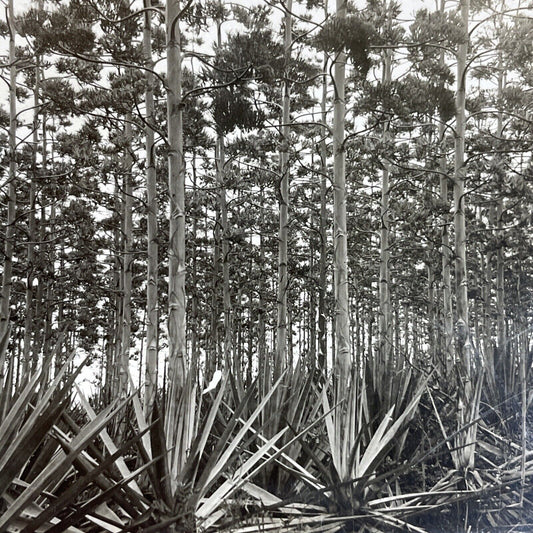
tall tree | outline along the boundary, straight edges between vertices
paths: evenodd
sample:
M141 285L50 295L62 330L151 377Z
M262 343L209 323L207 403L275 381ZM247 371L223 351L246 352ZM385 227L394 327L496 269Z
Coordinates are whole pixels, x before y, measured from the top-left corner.
M451 280L451 270L450 225L448 211L450 210L446 208L442 225L441 240L441 249L442 261L441 265L442 285L442 311L443 321L442 336L446 375L451 375L454 358L453 349L453 318ZM440 174L439 183L440 197L444 206L448 207L448 189L449 182L445 150L445 141L446 125L443 117L439 122L438 134L439 142L439 170ZM439 52L439 65L441 69L445 69L445 62L444 49ZM446 0L441 0L440 9L441 14L444 14Z
M455 147L454 195L455 262L456 323L456 348L467 388L471 369L471 344L469 330L468 303L468 287L466 257L465 192L466 167L465 160L465 138L466 118L465 113L467 70L467 57L469 45L468 20L469 16L469 0L460 0L460 9L463 28L463 42L459 44L457 55L457 83L456 106Z
M168 295L169 381L172 393L168 396L171 405L175 400L175 396L184 384L186 369L186 305L185 282L186 271L185 256L185 164L183 148L182 76L182 60L180 26L179 21L181 15L180 0L168 0L166 7L167 95L168 166L169 208L169 264Z
M345 148L344 144L345 134L345 73L347 56L343 46L336 54L334 61L333 85L334 93L333 142L333 152L334 164L333 168L334 188L334 274L335 296L335 349L334 372L337 380L341 398L346 388L351 366L349 294L347 240L346 193L345 176ZM346 16L346 0L336 0L336 17L341 22Z
M158 309L158 224L157 177L155 157L154 126L155 122L154 93L154 75L152 71L154 67L154 63L152 55L151 0L144 0L145 11L144 16L143 47L144 61L147 68L145 75L146 88L145 93L145 128L147 215L147 304L146 315L147 319L146 338L146 360L144 404L146 413L151 413L157 387L159 322Z
M292 0L288 0L285 6L284 27L284 55L285 71L282 86L281 146L280 151L280 171L281 177L279 191L279 223L278 240L279 244L278 257L277 333L276 343L277 349L277 358L276 363L277 373L287 362L287 342L292 343L292 333L287 340L287 297L289 284L288 279L288 225L290 168L289 163L290 137L291 130L290 119L290 81L289 77L292 41Z
M35 247L37 240L36 209L36 196L38 176L39 122L41 99L40 94L41 72L41 56L38 52L35 57L35 66L33 74L34 79L33 86L33 97L32 154L32 165L28 204L28 234L27 255L26 312L24 331L23 371L26 375L30 367L35 367L36 360L32 366L30 363L32 342L34 326L34 297L33 284L35 277ZM38 6L37 17L38 25L43 6L41 1Z
M13 0L9 0L7 10L9 38L9 64L10 68L9 97L10 108L9 117L9 165L7 201L8 207L4 246L4 267L2 275L2 283L0 297L0 337L6 336L9 329L10 302L12 283L13 256L14 246L16 209L17 149L17 97L16 93L17 63L15 39L16 33Z
M223 356L224 364L239 375L239 369L235 367L234 351L232 299L230 286L229 232L226 181L227 177L226 170L225 142L224 127L218 127L216 134L215 159L218 200L216 238L218 242L219 254L214 260L221 263L222 277L222 294L224 325L224 349ZM221 1L219 0L216 11L217 37L217 49L222 50L222 27L226 12ZM215 271L220 269L215 265Z
M329 62L327 52L324 52L320 107L320 119L322 128L320 134L319 152L320 158L320 211L319 232L320 236L319 257L319 276L318 323L318 363L320 368L324 371L324 376L327 365L327 331L328 325L326 305L327 287L327 253L328 245L327 195L328 183L328 163L327 165L328 154L326 140L329 130L327 122L327 105L328 83L327 70ZM328 2L324 1L323 9L324 11L324 19L328 19Z
M128 374L129 372L131 345L132 319L132 287L133 265L133 190L132 125L132 117L130 112L125 115L124 130L124 139L123 146L124 152L122 164L122 206L123 220L122 251L122 294L123 298L122 307L122 331L121 352L119 362L119 372L120 378L119 389L121 395L126 396L128 390L129 380Z

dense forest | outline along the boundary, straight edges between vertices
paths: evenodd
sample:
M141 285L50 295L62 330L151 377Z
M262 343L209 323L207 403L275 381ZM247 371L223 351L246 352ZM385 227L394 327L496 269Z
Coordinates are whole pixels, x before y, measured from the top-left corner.
M533 530L532 360L533 356L533 9L522 0L438 0L434 5L395 0L166 0L2 0L0 223L0 532L342 532L525 532Z

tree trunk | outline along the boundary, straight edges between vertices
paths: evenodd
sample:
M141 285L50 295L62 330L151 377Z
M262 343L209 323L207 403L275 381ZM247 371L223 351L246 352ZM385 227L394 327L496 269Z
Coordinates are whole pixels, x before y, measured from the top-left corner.
M168 0L166 7L167 91L167 118L169 151L168 152L168 179L170 203L169 222L169 285L168 292L169 378L170 386L173 390L169 396L169 401L173 403L176 395L182 388L185 380L186 358L186 305L185 282L186 271L185 256L185 166L183 148L182 90L181 49L179 24L180 4L179 0Z
M287 307L288 273L287 267L288 261L288 222L289 188L290 173L289 162L290 132L290 96L289 65L291 56L292 36L292 0L287 0L285 12L284 56L285 68L285 77L282 88L281 149L280 148L281 177L279 193L278 272L277 317L276 354L275 370L274 374L275 378L287 363L287 342L291 342L291 337L287 332Z
M230 277L228 220L225 181L225 144L224 137L218 133L216 144L216 165L217 185L219 193L219 213L221 240L222 279L224 328L224 363L228 369L233 367L233 331L232 308L232 301L230 291ZM236 368L232 369L237 372Z
M389 183L390 175L390 164L385 161L382 176L380 226L380 263L379 296L379 362L377 370L376 381L378 393L383 399L388 409L391 399L387 396L391 386L392 366L392 347L393 343L391 321L390 278L389 260L390 260L389 242L390 224L389 213L390 187ZM390 51L386 49L384 53L383 74L383 86L388 87L391 83L392 58ZM383 139L386 143L391 138L390 124L387 120L383 128Z
M157 192L157 179L155 159L154 129L150 126L155 122L153 90L154 86L154 76L150 70L146 71L145 114L146 126L145 130L146 144L146 179L147 201L147 305L146 314L147 318L146 337L146 362L144 403L146 416L150 416L157 388L159 323L158 322L158 228L157 217L158 213ZM146 10L144 19L143 48L145 63L149 69L153 69L152 47L151 12ZM152 0L144 0L144 7L149 9Z
M327 122L327 77L328 55L324 53L324 58L322 82L321 111L321 122L322 126L321 139L319 147L320 153L320 230L319 283L318 308L318 365L324 376L327 370L327 315L326 306L327 284L327 229L328 225L327 216L327 157L326 136L328 131ZM325 19L327 16L327 2L324 2L324 11Z
M451 376L455 359L453 348L453 312L452 307L450 238L449 229L451 223L446 213L443 220L441 237L442 277L442 296L443 302L442 313L443 317L442 324L443 354L446 376ZM440 194L441 200L447 208L449 204L448 197L448 180L446 159L444 147L445 125L441 121L439 124L439 137L441 146L439 158L440 162L439 166L440 170Z
M57 246L56 241L56 226L57 212L56 201L51 202L48 224L49 231L47 239L46 249L45 253L47 257L46 269L45 298L46 302L43 353L49 354L54 338L54 323L56 291L54 280L55 276L56 250ZM48 175L48 152L47 145L48 139L47 116L43 109L42 118L42 162L41 167L43 175ZM52 139L52 145L50 155L50 167L52 170L52 175L50 187L50 194L52 198L57 198L57 178L53 172L54 166L54 144ZM61 350L56 353L56 366L57 372L62 367L63 361L61 355ZM58 338L62 335L62 331L58 331Z
M435 285L433 269L431 262L431 258L428 258L427 267L428 290L427 294L428 298L427 311L428 316L427 323L427 340L429 347L429 353L432 363L434 364L436 360L436 350L435 317Z
M132 139L132 131L131 114L127 113L125 126L126 148L123 165L123 210L124 221L123 244L123 284L122 331L121 354L119 366L119 386L120 394L123 398L127 395L129 379L128 376L131 342L131 326L132 308L131 304L132 294L133 243L133 186L131 145Z
M309 355L308 359L309 363L309 368L315 370L317 366L316 364L317 342L317 331L316 310L317 306L316 301L316 292L314 286L312 286L308 292L308 300L309 304L308 317L308 351ZM313 272L313 285L315 280L314 276L315 268L315 254L314 239L311 239L310 248L310 272Z
M465 142L465 106L467 65L469 0L461 0L460 4L465 42L459 45L457 57L457 77L454 190L455 264L456 318L456 340L457 362L459 366L459 378L457 400L457 427L462 427L477 415L479 407L473 394L472 383L473 370L472 361L472 347L469 329L468 288L466 258L465 195L465 186L466 169L464 156ZM467 432L459 432L453 441L458 451L454 455L456 469L474 468L475 458L477 425L473 424ZM460 507L458 513L467 525L469 522L468 506ZM465 480L458 487L465 488Z
M497 334L497 344L499 357L505 358L506 348L505 305L504 274L505 267L504 250L504 239L503 222L502 218L504 210L503 189L503 176L498 176L500 183L497 192L496 214L497 224L497 234L498 244L496 256L496 292ZM498 87L497 102L501 105L505 83L504 68L501 51L499 51L498 58ZM498 110L496 140L503 138L503 111L501 108Z
M258 380L259 390L263 393L266 389L268 361L266 330L266 304L264 296L266 290L263 273L265 270L265 252L263 232L264 224L264 208L263 204L264 196L264 186L261 184L259 199L260 204L259 225L259 249L258 296L259 300L258 323Z
M338 384L338 402L344 395L349 377L349 370L351 365L350 344L348 281L346 194L345 183L345 149L344 145L345 131L345 72L346 56L345 52L339 52L335 59L334 68L334 113L333 136L334 170L334 227L335 231L334 240L335 290L335 348L335 373ZM346 17L346 0L336 0L337 16L340 20Z
M198 318L198 272L197 249L198 215L197 211L194 215L192 231L193 236L192 249L191 253L192 259L192 271L191 280L192 282L191 315L189 323L190 333L190 354L198 354L198 337L200 324ZM197 174L196 153L193 149L192 162L192 187L193 203L197 204L197 195L198 191L197 184ZM208 365L206 360L206 367Z
M120 362L122 352L123 310L123 296L124 266L122 254L120 252L123 246L124 220L123 211L124 208L120 192L121 188L119 181L119 177L115 173L114 192L114 210L119 223L116 224L114 231L114 247L115 253L113 275L114 324L113 339L113 365L106 370L110 376L110 400L118 396L120 389L119 384ZM64 315L62 303L60 301L60 316ZM61 271L64 271L64 264L61 260ZM61 254L64 255L64 247Z
M36 210L36 190L38 178L38 166L37 157L39 141L39 116L40 94L40 57L37 55L36 59L33 106L32 159L32 166L28 205L28 233L27 256L27 276L25 300L26 307L25 312L24 339L23 364L22 375L24 379L28 374L30 367L34 367L36 362L32 365L30 363L31 356L32 334L34 330L34 299L33 282L35 278L35 245L37 241Z
M504 235L502 218L504 209L503 199L500 195L497 201L496 215L497 219L498 247L496 257L496 301L497 323L497 340L499 357L505 358L506 350L506 330L505 307L504 272L505 267L504 252Z
M9 328L10 300L12 281L13 255L15 231L16 203L17 143L16 135L17 133L16 82L17 69L16 64L15 32L14 19L13 0L8 0L9 53L10 75L9 90L10 113L9 130L9 174L7 219L6 223L4 253L4 268L2 276L2 283L0 309L0 339L6 334Z
M211 376L220 365L220 361L219 320L220 266L221 260L220 256L221 250L220 209L216 209L215 222L213 234L213 266L212 283L211 306L211 333L210 337L211 343L211 356L208 367L208 376ZM206 221L206 229L207 227L207 219Z
M465 205L465 189L464 185L466 172L464 153L465 143L465 128L466 64L468 48L468 41L459 45L457 60L457 81L455 149L454 194L455 259L456 320L456 348L460 361L463 366L463 378L468 389L470 377L471 357L468 312L467 285L466 250ZM461 0L461 13L464 35L468 37L469 0Z

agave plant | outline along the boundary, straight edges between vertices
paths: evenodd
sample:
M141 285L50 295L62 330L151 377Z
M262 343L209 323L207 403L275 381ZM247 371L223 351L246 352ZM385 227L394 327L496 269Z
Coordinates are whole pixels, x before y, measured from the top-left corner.
M51 532L63 531L65 527L78 524L85 513L89 519L107 531L219 531L232 522L234 513L240 514L240 498L251 499L257 505L261 505L263 493L251 480L267 465L272 462L280 449L276 446L289 428L283 428L271 437L264 437L260 427L254 427L285 376L280 377L265 396L261 397L255 387L251 387L238 404L233 407L227 404L229 375L223 377L216 395L201 394L190 371L184 386L174 400L176 408L165 414L155 401L152 416L153 423L149 426L139 396L134 393L132 401L139 430L134 438L120 448L116 446L104 426L99 426L98 434L109 455L97 461L93 456L85 464L86 469L75 485L76 492L91 487L97 489L95 495L78 504L76 509L63 513L63 518ZM92 424L102 419L103 414L97 415L80 391L81 402ZM132 444L137 445L136 470L130 471L124 454L131 449ZM50 514L50 507L32 522L35 527ZM61 505L73 503L64 495L58 500ZM247 413L249 406L256 404L251 413Z
M188 441L176 439L166 443L174 446L166 456L167 460L161 463L164 472L163 479L171 479L171 483L158 487L158 491L166 494L166 500L173 503L173 514L186 514L197 529L205 531L218 531L224 527L224 523L232 520L229 508L238 496L252 498L256 504L260 504L262 493L251 481L263 469L271 464L288 429L287 425L265 438L264 427L256 428L259 419L272 409L270 404L285 380L285 372L264 395L259 393L254 384L233 409L224 402L229 375L224 378L205 419L196 418L191 424L194 431L187 432L180 426L188 420L183 416L187 405L186 401L178 402L182 411L176 409L173 422L167 422L167 427L174 428L174 435L195 435ZM191 399L192 388L182 391ZM200 405L195 412L199 414L202 410ZM188 447L187 452L183 449L185 441ZM256 407L251 411L250 404Z
M392 497L399 487L394 483L401 473L409 470L410 464L392 470L389 463L391 449L401 443L425 388L427 378L421 378L414 388L411 396L400 411L393 405L379 422L372 421L363 378L353 369L344 400L335 405L331 405L328 389L324 388L318 397L323 413L315 420L325 426L325 440L317 446L311 446L302 438L298 438L305 457L310 459L304 466L301 461L295 468L296 461L281 448L275 458L304 488L283 500L263 488L258 495L263 505L263 509L249 515L235 531L242 532L253 531L259 523L263 531L362 531L366 528L376 531L407 530L424 531L404 520L405 506L400 499L388 501L385 497Z
M50 384L46 378L51 358L47 359L33 375L29 376L25 385L10 398L9 389L9 375L5 380L2 391L3 416L0 425L0 433L3 437L0 443L0 495L5 507L0 517L0 531L33 531L48 530L59 522L54 513L48 512L46 520L41 520L39 526L29 526L33 518L40 515L48 504L55 503L57 490L72 473L72 465L79 460L83 452L118 409L111 407L94 421L79 430L75 436L68 436L62 432L59 426L71 401L71 393L74 381L83 365L78 366L76 372L67 375L74 358L72 354ZM75 527L67 531L78 531Z

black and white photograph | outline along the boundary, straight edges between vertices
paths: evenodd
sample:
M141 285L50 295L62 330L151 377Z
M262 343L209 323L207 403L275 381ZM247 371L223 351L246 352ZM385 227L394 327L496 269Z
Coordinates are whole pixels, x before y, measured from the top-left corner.
M0 0L0 533L533 533L533 3L529 0Z

